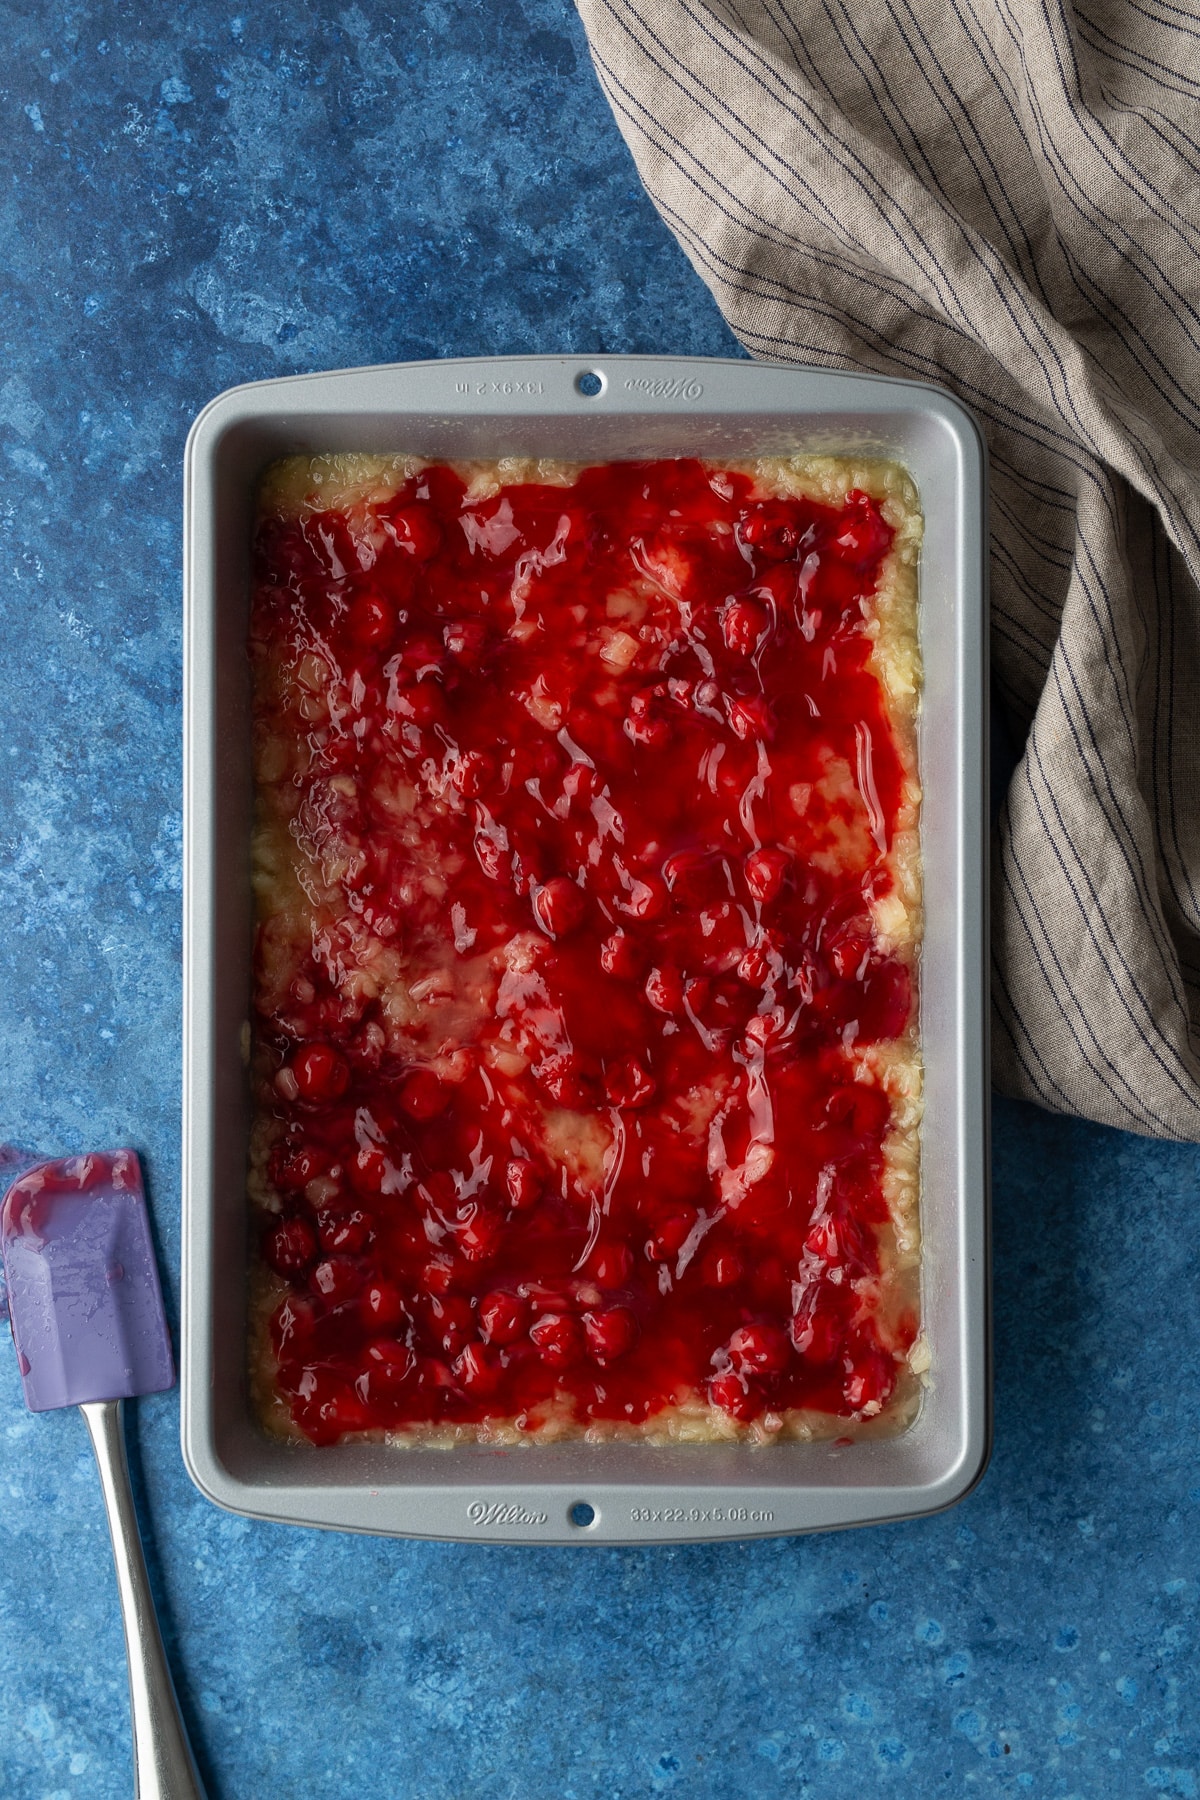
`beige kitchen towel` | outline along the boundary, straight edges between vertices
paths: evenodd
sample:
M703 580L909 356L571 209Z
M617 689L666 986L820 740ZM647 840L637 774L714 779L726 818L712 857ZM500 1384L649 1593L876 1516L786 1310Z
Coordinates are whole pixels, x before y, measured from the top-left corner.
M1200 10L1161 0L652 0L578 0L597 72L647 188L746 348L761 358L883 372L945 384L973 408L990 442L992 660L1000 700L1022 754L997 825L993 900L994 1059L998 1086L1052 1108L1154 1136L1200 1140L1200 129Z

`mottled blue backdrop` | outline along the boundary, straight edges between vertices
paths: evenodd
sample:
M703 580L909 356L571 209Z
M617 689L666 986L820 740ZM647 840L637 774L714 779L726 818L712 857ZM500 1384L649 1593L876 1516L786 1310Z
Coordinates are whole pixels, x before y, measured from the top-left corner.
M177 1293L180 856L180 457L189 420L211 394L236 381L298 370L445 354L578 349L730 354L736 347L688 264L638 188L565 0L466 0L231 8L210 0L167 9L31 1L6 15L0 110L3 363L0 367L0 686L5 727L0 753L0 1135L45 1153L131 1142L144 1152L170 1292ZM706 1800L1014 1792L1088 1800L1197 1793L1196 1618L1199 1514L1196 1149L1153 1145L1002 1102L996 1112L996 1454L971 1499L940 1519L837 1536L673 1551L529 1551L356 1539L251 1523L217 1512L191 1488L180 1462L174 1395L140 1404L132 1445L162 1612L200 1761L215 1800L613 1800L670 1793ZM13 1360L0 1341L0 1792L14 1800L116 1800L131 1793L124 1663L103 1515L79 1417L25 1415Z

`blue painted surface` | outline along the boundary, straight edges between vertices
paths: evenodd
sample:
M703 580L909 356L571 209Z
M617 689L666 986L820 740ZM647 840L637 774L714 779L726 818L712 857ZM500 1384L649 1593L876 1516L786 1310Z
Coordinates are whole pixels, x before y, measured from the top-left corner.
M159 18L123 3L64 9L34 0L8 19L0 86L4 358L0 370L0 838L0 1134L46 1153L131 1142L144 1152L168 1284L177 1293L180 808L179 462L189 418L219 388L262 375L395 358L565 348L729 354L734 347L708 296L638 188L567 6L551 0L247 7L244 13L203 0ZM1195 1671L1200 1489L1194 1422L1200 1363L1195 1271L1197 1150L1144 1143L1002 1102L996 1117L996 1458L976 1494L941 1519L838 1536L659 1552L492 1550L357 1539L253 1524L216 1512L189 1485L179 1459L174 1395L140 1404L134 1458L167 1631L212 1800L612 1800L669 1793L711 1800L974 1792L1064 1796L1196 1795L1200 1771ZM14 1800L114 1800L131 1792L122 1644L97 1485L77 1414L25 1415L15 1366L0 1342L0 1792Z

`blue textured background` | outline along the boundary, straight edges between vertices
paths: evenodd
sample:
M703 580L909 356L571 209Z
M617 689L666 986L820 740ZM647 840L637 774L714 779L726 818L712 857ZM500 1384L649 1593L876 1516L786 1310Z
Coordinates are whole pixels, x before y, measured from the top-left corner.
M133 4L56 7L39 0L8 14L0 89L4 359L0 369L0 684L5 730L0 749L0 1134L46 1153L129 1141L143 1149L172 1293L178 1264L180 457L189 418L231 382L297 370L432 355L558 349L729 353L735 348L713 305L638 187L564 0L489 0L233 9L198 0L146 27ZM1195 1268L1197 1150L1142 1142L1000 1102L996 1117L996 1457L980 1489L946 1517L839 1536L682 1550L542 1552L365 1540L253 1524L217 1512L191 1489L180 1463L174 1395L139 1406L132 1449L167 1635L212 1800L612 1800L669 1793L712 1800L981 1792L1080 1797L1197 1794L1196 1612L1200 1487L1194 1419L1200 1370ZM14 1800L114 1800L131 1792L123 1649L97 1485L77 1414L25 1415L13 1360L0 1342L0 1792Z

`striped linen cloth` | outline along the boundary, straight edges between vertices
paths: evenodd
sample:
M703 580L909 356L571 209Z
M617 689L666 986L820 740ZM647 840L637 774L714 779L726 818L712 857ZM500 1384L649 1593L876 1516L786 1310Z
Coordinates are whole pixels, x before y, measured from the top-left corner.
M1148 1135L1200 1140L1200 295L1196 196L1200 179L1200 12L1164 0L737 0L578 0L599 77L646 186L746 348L764 358L876 371L946 384L976 412L990 443L993 661L998 695L1022 754L997 823L993 895L994 1060L998 1086L1047 1106Z

